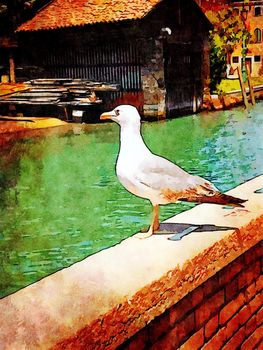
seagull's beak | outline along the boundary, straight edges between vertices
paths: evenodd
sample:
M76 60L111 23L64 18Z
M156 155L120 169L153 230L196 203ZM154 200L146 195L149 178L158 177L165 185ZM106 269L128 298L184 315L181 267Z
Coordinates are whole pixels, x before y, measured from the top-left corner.
M116 116L114 111L109 111L111 112L106 112L101 114L100 116L100 120L106 120L111 119Z

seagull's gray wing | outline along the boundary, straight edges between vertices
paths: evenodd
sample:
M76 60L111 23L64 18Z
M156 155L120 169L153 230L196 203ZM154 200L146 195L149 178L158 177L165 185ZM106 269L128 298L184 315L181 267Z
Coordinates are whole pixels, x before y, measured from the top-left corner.
M166 159L152 154L151 157L145 159L136 173L136 177L139 182L144 185L163 194L164 197L171 200L176 200L185 197L189 197L212 196L219 192L209 181L200 177L191 175L178 166Z

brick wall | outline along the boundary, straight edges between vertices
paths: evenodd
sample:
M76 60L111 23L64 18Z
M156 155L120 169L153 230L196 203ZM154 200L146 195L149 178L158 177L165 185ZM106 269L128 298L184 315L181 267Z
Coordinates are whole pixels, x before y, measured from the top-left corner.
M206 350L229 350L238 349L242 350L257 349L263 349L263 278L262 274L263 268L263 241L255 246L239 257L177 303L163 314L155 319L128 341L120 347L120 349L131 350L149 349L156 350L172 349L189 350L201 349Z

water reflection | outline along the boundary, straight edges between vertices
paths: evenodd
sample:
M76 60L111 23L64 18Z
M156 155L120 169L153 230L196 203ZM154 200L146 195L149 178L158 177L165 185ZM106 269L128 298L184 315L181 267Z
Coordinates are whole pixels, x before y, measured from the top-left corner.
M70 131L57 131L45 136L22 139L1 150L0 167L0 256L1 260L0 271L0 295L4 296L55 271L82 259L89 255L112 245L133 234L142 227L148 224L151 208L147 202L131 195L122 188L115 176L115 162L118 151L118 127L114 124L103 125L79 126ZM174 161L189 172L211 179L223 192L263 172L262 151L263 103L246 115L242 109L186 117L162 123L144 123L143 132L147 143L153 151ZM194 204L179 203L161 208L161 218L163 219L189 208Z

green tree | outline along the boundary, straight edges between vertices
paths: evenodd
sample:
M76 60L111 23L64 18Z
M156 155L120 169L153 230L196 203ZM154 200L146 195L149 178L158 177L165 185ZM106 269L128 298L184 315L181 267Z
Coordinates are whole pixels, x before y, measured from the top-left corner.
M210 44L211 52L210 56L211 72L211 86L210 84L211 91L215 91L218 84L219 84L226 73L227 63L229 63L229 59L230 55L238 45L242 45L242 40L245 40L247 45L251 37L251 36L245 24L240 15L237 15L234 9L230 8L225 8L218 12L208 11L206 15L212 23L214 27L210 34Z
M24 21L32 17L37 10L51 0L0 0L0 34L8 34L9 36L13 35L16 28Z

